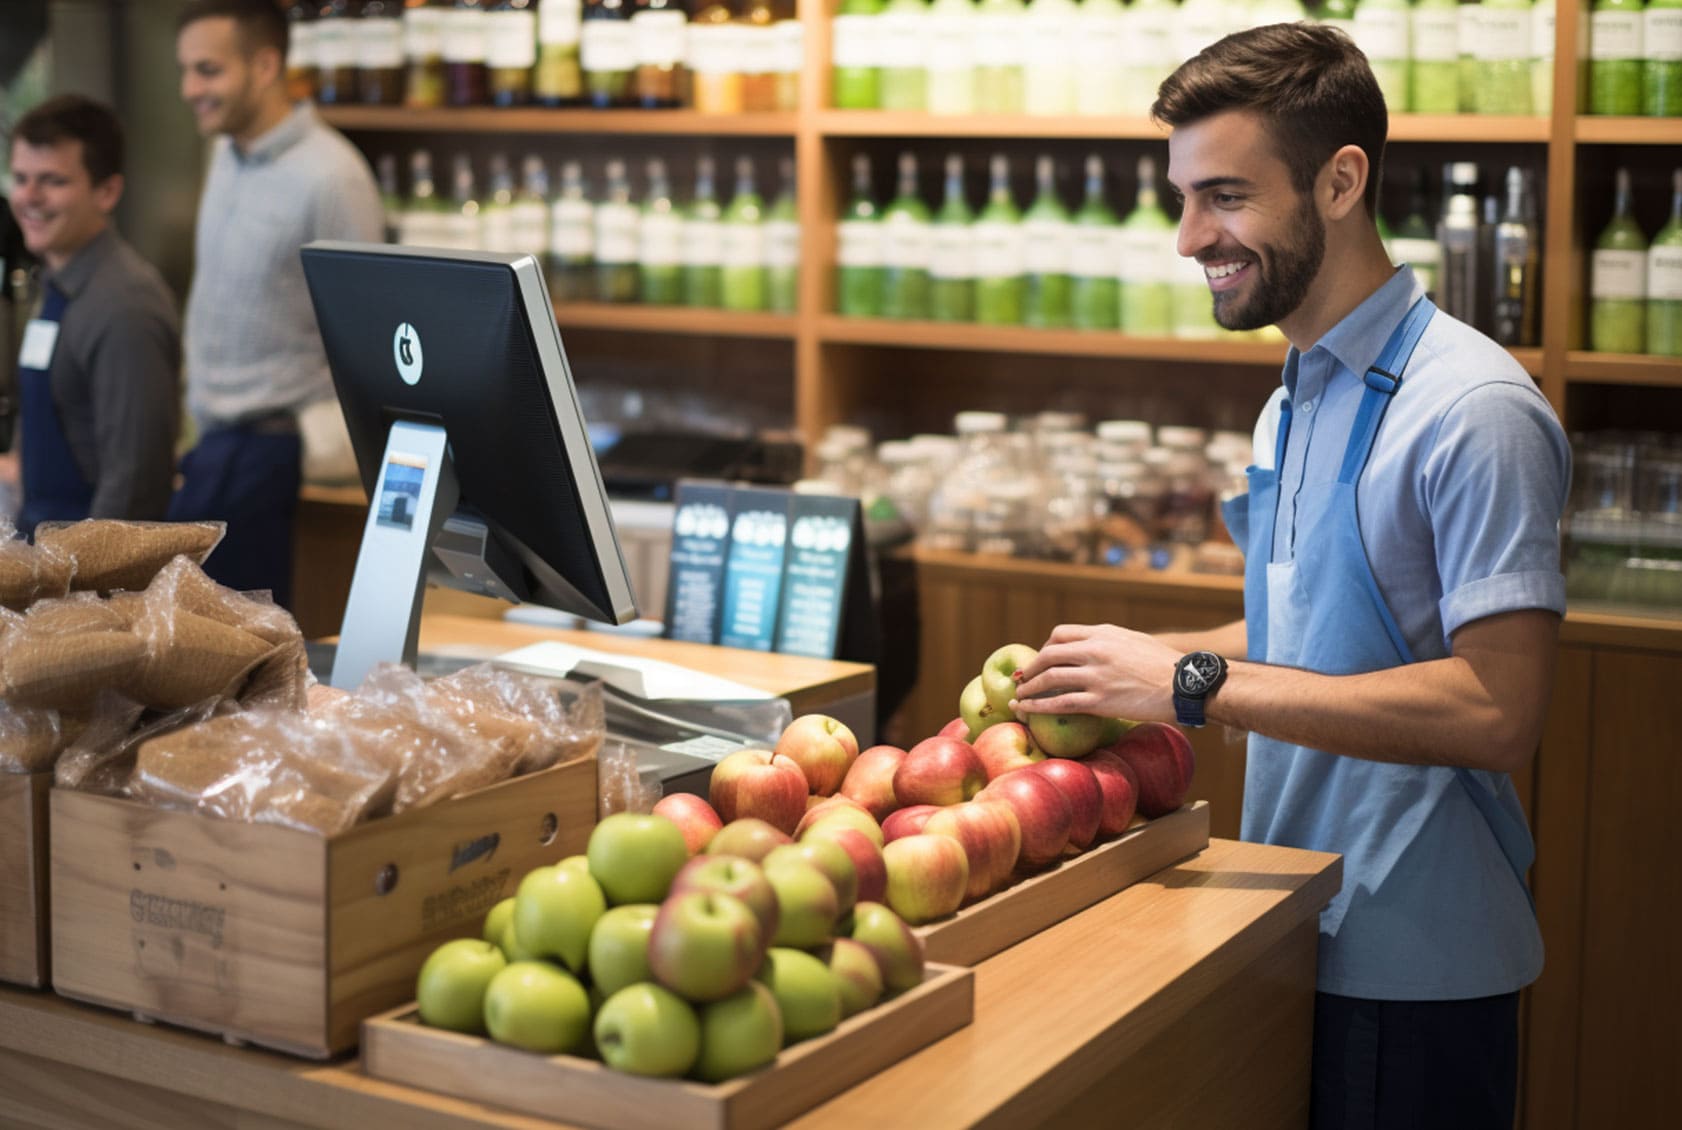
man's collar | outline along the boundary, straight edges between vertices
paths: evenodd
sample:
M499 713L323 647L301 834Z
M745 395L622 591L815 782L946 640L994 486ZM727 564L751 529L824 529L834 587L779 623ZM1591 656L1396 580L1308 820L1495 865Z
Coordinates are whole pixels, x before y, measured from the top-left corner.
M102 231L75 253L58 272L43 268L43 278L49 281L70 300L76 298L91 282L101 267L117 249L118 238L113 226L108 222Z
M1328 331L1306 354L1311 357L1321 349L1359 379L1376 362L1391 334L1417 300L1426 293L1411 268L1404 264L1396 269L1389 280ZM1283 381L1289 395L1295 397L1297 378L1305 355L1293 345L1288 352L1283 371Z
M246 165L271 162L307 135L318 118L313 103L306 100L296 103L292 111L274 127L245 148L230 140L230 147L237 160Z

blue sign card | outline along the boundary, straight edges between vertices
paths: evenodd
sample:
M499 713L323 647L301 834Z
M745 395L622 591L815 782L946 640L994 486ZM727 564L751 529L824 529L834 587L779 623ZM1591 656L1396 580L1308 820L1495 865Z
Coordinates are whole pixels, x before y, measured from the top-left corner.
M862 529L857 498L796 494L792 499L787 559L778 627L777 652L820 658L836 657L847 600L852 563L859 552Z
M730 528L730 488L723 484L680 481L676 491L672 546L668 575L664 633L667 638L709 644L717 642Z
M718 642L724 646L770 652L774 644L784 568L790 495L786 490L735 487L731 492L731 532L725 572L723 613Z

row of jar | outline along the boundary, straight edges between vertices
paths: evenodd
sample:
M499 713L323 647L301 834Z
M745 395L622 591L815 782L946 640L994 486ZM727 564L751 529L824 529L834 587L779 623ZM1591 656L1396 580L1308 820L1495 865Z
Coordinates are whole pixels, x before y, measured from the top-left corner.
M1570 598L1682 610L1682 435L1659 433L1596 432L1574 436L1574 487L1571 511L1565 523L1567 592Z

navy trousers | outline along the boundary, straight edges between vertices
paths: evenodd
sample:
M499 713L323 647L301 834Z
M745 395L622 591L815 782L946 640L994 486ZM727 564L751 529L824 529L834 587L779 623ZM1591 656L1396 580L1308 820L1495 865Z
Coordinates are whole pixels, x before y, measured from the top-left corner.
M1310 1128L1323 1130L1512 1130L1515 1109L1518 1062L1518 993L1461 1001L1377 1001L1320 993L1316 995L1313 1043L1313 1071Z
M205 572L219 583L239 591L269 590L276 603L291 609L292 532L301 480L301 443L298 435L238 426L207 432L181 462L182 485L171 500L169 515L171 521L219 520L228 523L225 538L206 561Z

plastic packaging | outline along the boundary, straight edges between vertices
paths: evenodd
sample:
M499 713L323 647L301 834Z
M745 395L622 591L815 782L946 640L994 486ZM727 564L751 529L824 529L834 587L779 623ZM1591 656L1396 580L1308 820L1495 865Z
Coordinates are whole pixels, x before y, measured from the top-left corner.
M160 571L177 556L184 555L200 565L220 542L225 532L225 522L171 523L93 519L71 523L43 523L35 533L36 546L63 552L74 562L73 587L79 591L137 591L147 588Z
M606 744L598 760L598 810L602 816L623 812L649 813L661 797L661 788L658 782L644 782L639 772L634 750L625 743L615 741Z
M74 561L60 549L36 545L17 539L15 529L9 519L0 518L0 606L20 613L38 600L63 596L69 591L74 570Z

